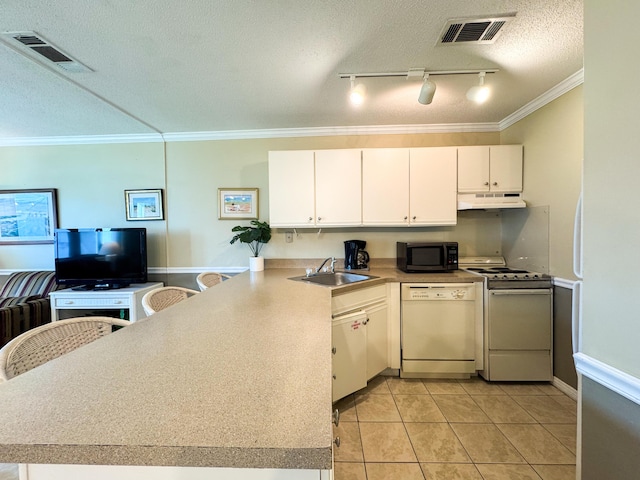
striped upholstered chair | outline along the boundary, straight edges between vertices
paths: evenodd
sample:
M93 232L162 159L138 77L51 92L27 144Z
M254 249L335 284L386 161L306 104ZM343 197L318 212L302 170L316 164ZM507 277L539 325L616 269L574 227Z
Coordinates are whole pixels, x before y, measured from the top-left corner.
M10 275L0 289L0 348L13 338L32 328L50 322L51 318L50 309L49 293L57 288L54 271L26 271L22 272L16 272Z

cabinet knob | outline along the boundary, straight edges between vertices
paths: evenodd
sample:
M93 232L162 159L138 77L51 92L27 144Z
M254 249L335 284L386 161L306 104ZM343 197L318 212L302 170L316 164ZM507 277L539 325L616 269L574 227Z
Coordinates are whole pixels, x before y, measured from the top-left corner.
M336 409L333 413L332 418L334 419L332 420L335 425L335 426L339 426L340 414L338 409Z
M417 218L418 217L414 216L413 215L412 220L416 220Z
M493 186L497 186L499 184L497 182L493 182Z
M408 218L408 216L405 216L404 218L405 222Z
M321 221L321 217L317 217L317 220L318 222Z
M313 217L309 217L308 220L310 223L313 219Z
M338 435L334 440L334 442L333 442L336 446L337 447L339 448L340 446L340 438Z
M369 321L369 318L368 317L363 320L363 325L367 325Z
M337 350L336 347L332 347L332 354L333 354L335 355Z
M337 380L335 379L337 378L335 374L332 375L333 380Z
M484 185L487 186L489 185L489 182L484 182Z

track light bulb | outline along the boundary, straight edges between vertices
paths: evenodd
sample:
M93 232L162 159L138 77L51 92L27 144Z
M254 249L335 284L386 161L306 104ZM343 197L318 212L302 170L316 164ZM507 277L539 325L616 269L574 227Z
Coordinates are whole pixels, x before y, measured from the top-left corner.
M436 89L436 84L429 79L429 74L424 74L424 82L422 86L419 94L418 101L420 104L427 105L431 103L433 99Z
M480 104L485 102L489 98L490 94L490 88L484 84L484 79L487 72L479 72L479 84L470 88L467 92L466 96L470 100Z
M364 101L366 93L366 87L362 84L355 85L355 76L350 76L351 86L349 96L351 103L355 105L361 105Z

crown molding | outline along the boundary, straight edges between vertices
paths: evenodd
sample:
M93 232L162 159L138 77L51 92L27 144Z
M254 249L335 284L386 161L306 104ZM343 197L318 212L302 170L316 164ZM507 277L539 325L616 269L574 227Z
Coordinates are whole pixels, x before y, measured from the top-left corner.
M509 127L566 93L576 87L584 83L584 68L583 68L560 83L524 106L501 121L499 123L499 130L501 131Z
M335 136L366 135L395 134L457 133L462 132L497 132L499 128L498 123L482 123L474 124L469 123L465 124L432 124L410 125L383 125L295 128L248 130L239 130L204 132L167 133L163 135L167 142L248 139L283 138L300 137Z
M0 147L9 146L40 146L73 145L106 144L140 143L162 142L164 137L160 134L132 134L110 135L72 136L41 137L7 138L0 138Z

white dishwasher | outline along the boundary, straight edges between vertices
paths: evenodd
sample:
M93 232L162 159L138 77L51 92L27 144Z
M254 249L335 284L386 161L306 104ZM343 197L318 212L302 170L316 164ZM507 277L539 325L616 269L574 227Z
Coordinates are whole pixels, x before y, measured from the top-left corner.
M481 301L481 296L476 293L477 286L473 283L436 283L432 284L418 283L403 283L401 287L401 340L402 358L401 377L412 378L466 378L476 371L476 364L478 320L478 307L475 300Z

